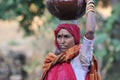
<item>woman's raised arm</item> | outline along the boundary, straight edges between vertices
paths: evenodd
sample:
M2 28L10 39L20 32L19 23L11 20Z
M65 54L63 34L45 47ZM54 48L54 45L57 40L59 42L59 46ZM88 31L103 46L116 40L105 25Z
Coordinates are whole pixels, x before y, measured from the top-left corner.
M94 37L95 29L96 23L95 14L95 10L94 1L92 0L86 0L86 5L87 3L86 10L86 32L85 37L88 39L93 39Z

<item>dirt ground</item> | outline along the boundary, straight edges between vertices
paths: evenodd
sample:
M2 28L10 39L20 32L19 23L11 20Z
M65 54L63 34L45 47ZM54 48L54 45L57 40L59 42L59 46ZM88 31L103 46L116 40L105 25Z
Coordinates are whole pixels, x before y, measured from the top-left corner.
M10 52L11 50L19 53L22 52L21 54L24 54L26 57L26 64L31 65L28 67L27 65L28 69L27 67L28 76L33 76L27 79L30 80L34 80L34 76L35 77L38 75L41 68L41 67L40 63L41 65L43 61L45 55L43 54L45 53L47 48L46 49L47 45L42 44L45 42L43 41L45 40L41 39L38 40L35 36L23 37L24 33L22 29L20 29L19 24L17 21L6 21L0 20L0 56L1 54L5 56L9 54L9 50ZM39 64L34 67L31 67L36 64L36 60L35 62L36 59L38 63ZM36 76L35 75L36 73Z

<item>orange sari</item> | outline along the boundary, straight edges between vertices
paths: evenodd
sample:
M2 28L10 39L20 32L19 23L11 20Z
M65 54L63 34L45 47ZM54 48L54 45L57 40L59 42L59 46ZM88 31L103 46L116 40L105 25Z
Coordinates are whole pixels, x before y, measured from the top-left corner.
M76 57L79 53L80 45L76 45L66 51L65 53L62 53L57 56L53 54L48 54L44 62L42 75L41 76L39 80L76 80L76 78L74 72L70 63L71 60ZM92 64L91 64L89 73L86 75L86 79L84 80L101 80L100 77L99 72L98 74L98 69L97 62L94 56L93 55L93 59Z

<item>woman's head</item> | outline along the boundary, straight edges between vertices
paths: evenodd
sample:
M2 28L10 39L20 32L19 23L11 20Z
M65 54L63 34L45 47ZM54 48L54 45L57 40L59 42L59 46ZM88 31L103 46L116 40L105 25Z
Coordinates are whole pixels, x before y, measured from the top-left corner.
M56 46L59 50L63 52L67 50L71 47L75 45L80 43L80 30L78 26L74 24L59 24L55 30L54 32L55 36L55 42Z

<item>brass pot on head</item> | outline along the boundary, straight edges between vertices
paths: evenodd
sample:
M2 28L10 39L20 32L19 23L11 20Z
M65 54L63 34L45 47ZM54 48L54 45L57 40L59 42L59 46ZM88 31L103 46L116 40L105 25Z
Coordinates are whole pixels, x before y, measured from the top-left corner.
M46 6L50 13L56 17L60 20L76 20L84 15L86 6L85 0L46 0Z

